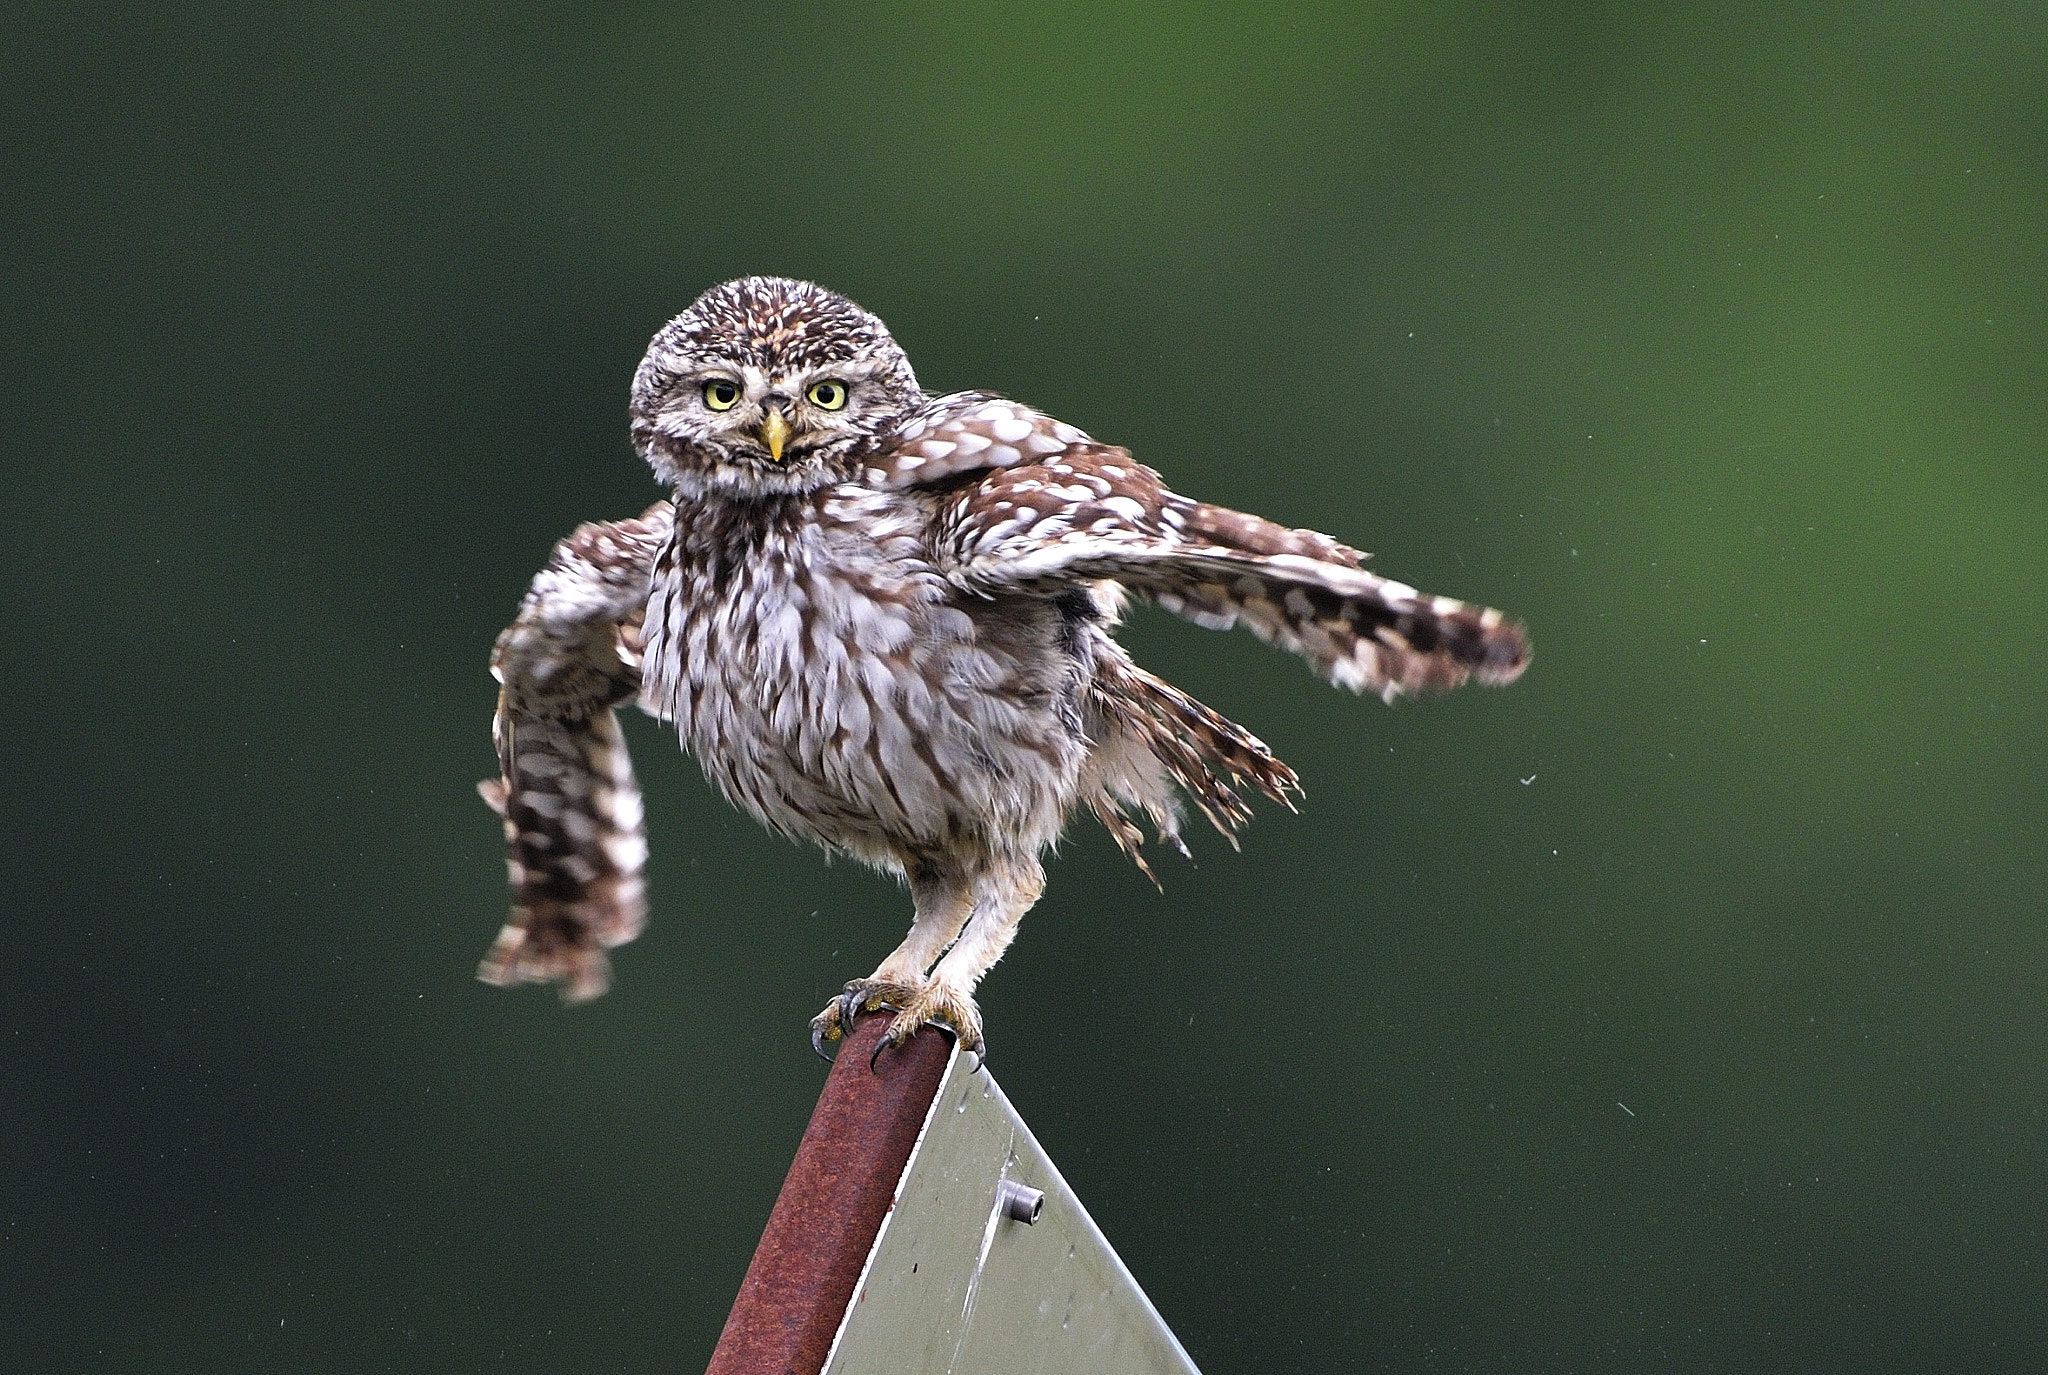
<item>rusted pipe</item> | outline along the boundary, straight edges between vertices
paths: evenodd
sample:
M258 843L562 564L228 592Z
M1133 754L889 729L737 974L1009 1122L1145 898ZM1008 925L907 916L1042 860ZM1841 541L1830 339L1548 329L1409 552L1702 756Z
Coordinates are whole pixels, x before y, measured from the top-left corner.
M880 1014L862 1018L839 1050L711 1360L706 1375L818 1375L941 1081L950 1055L951 1041L939 1028L925 1027L899 1050L883 1052L871 1073L870 1056L891 1020Z

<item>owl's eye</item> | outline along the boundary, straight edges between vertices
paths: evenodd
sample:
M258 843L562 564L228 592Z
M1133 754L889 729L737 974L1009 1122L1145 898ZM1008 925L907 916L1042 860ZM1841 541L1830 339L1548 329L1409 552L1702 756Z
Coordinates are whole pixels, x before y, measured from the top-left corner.
M740 398L741 390L738 384L728 379L714 378L704 384L703 394L706 405L713 411L725 411L731 409Z
M807 390L806 397L811 403L825 410L838 410L845 406L849 393L847 385L839 380L824 380L813 383Z

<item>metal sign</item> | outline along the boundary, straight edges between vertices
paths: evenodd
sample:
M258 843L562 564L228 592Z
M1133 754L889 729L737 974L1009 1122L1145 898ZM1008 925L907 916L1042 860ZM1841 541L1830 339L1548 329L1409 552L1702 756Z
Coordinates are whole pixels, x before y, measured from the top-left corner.
M826 1375L1019 1375L1023 1372L1153 1372L1190 1375L1197 1369L986 1069L974 1070L956 1048L826 1360Z

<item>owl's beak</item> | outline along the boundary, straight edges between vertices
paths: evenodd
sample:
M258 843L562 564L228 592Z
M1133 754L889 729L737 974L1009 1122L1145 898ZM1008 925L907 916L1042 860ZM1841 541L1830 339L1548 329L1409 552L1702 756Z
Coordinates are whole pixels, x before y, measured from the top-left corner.
M778 407L770 407L758 430L759 439L769 451L772 461L780 464L785 444L792 430Z

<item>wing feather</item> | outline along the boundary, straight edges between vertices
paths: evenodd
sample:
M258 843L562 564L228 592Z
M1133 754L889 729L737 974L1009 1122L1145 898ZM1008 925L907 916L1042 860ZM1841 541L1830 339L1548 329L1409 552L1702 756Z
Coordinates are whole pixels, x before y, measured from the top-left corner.
M663 500L635 519L582 526L558 544L496 645L491 669L502 685L492 729L502 776L478 785L484 800L503 817L513 904L510 917L478 969L480 979L498 985L558 983L566 1001L584 1001L604 992L610 979L606 949L633 939L645 925L643 805L614 708L640 692L639 636L652 569L672 530L673 508Z
M1074 448L1094 445L1083 431L989 392L969 391L934 398L890 432L879 437L869 452L859 456L864 480L871 486L890 491L935 484L961 475L1050 460Z
M934 541L935 560L956 585L971 593L1053 595L1086 581L1109 580L1207 628L1246 627L1263 640L1301 656L1333 684L1392 700L1398 694L1451 688L1473 676L1494 685L1513 681L1526 667L1530 652L1523 627L1491 609L1431 595L1362 569L1363 554L1319 532L1283 527L1258 517L1189 500L1168 490L1156 472L1133 461L1126 451L1082 439L1043 459L987 470L976 481L943 494Z

